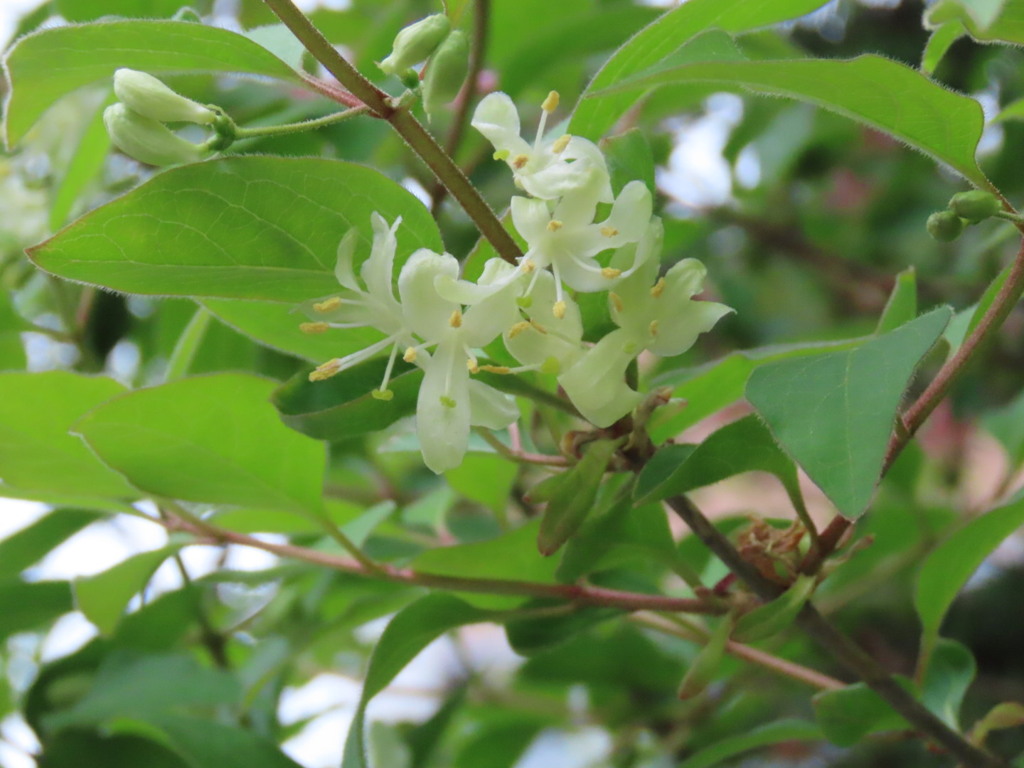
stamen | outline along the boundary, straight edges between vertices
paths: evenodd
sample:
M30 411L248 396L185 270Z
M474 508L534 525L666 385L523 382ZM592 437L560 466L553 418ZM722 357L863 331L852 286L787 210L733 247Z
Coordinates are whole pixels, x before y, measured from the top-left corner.
M542 334L547 334L548 330L543 326L534 320L530 320L530 325L537 331Z
M531 259L525 259L521 265L524 273L527 274L533 273L536 269L536 263Z
M665 286L665 281L664 277L660 277L656 283L650 290L650 295L654 298L659 298L662 294L664 290Z
M314 311L321 313L326 313L338 308L342 303L342 298L335 296L320 302L314 303L313 306Z
M649 332L651 336L658 336L658 320L652 320L649 325Z
M567 306L565 301L558 301L553 305L552 312L556 319L562 319L566 316Z
M514 338L526 330L532 327L530 322L526 321L522 321L516 323L510 327L507 333L509 339Z
M558 91L550 91L542 104L542 109L546 112L552 112L558 107L560 99Z
M392 347L381 385L378 390L374 390L371 394L375 399L388 401L393 398L393 393L388 388L389 379L392 373L398 350L398 344L397 342L392 345Z
M472 374L478 373L481 369L476 358L471 356L467 358L466 363L468 371Z
M507 149L503 149L493 152L493 159L500 161L504 161L508 159L512 153Z
M623 310L623 302L621 298L617 293L613 292L609 292L608 296L614 307L616 311L621 313Z
M403 356L403 360L407 363L414 363L416 360L418 355L416 347L409 346L405 351Z
M331 327L327 322L317 322L309 322L301 323L299 327L301 332L308 334L320 334L326 332Z
M610 279L616 278L620 276L622 272L622 270L614 268L606 267L601 269L601 273L603 277Z
M516 303L520 308L527 309L532 306L533 301L532 297L528 295L524 295L516 298Z
M600 234L605 237L611 238L616 236L619 234L619 230L614 227L610 226L602 226L599 230Z
M462 324L462 315L461 310L457 309L452 312L449 321L449 325L454 328L459 328Z
M340 359L332 359L320 365L309 374L308 378L310 382L322 381L328 379L337 374L341 371Z
M512 161L512 166L517 170L521 169L527 164L529 160L529 156L525 154L520 154L515 157Z
M484 365L479 367L479 370L485 372L504 375L511 372L510 368L506 366Z
M387 402L392 400L394 396L393 391L389 390L378 390L374 389L376 390L371 390L371 395L374 399Z
M572 138L570 134L564 134L552 143L551 150L554 154L559 154L564 151L571 139Z
M560 220L552 219L547 225L547 230L551 232L559 231L564 225Z

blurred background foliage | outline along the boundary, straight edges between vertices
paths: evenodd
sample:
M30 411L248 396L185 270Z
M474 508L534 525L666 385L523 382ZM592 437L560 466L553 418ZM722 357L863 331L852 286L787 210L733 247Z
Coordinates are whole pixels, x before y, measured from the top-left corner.
M649 145L666 229L666 263L691 255L708 265L710 296L738 310L684 359L694 370L737 349L861 336L874 329L899 272L914 269L922 310L946 303L961 311L975 303L1018 246L1009 225L979 225L948 245L928 238L923 222L963 186L959 179L887 137L838 116L787 100L717 93L713 87L673 86L639 101L619 127ZM50 768L291 765L284 755L265 747L300 735L321 712L283 721L281 698L325 674L361 676L371 646L362 627L405 606L418 591L282 560L257 570L214 569L165 591L153 588L115 630L57 658L43 658L43 638L73 606L68 582L47 580L38 563L65 541L106 518L100 512L60 508L0 543L0 704L9 743L0 761L19 768L17 711L34 732L37 764ZM375 725L370 736L380 765L390 768L502 768L515 765L678 766L700 751L780 718L814 719L806 687L735 659L726 659L700 695L680 702L676 687L700 646L596 610L580 612L573 627L523 625L507 634L525 659L480 650L503 640L462 630L450 642L458 662L442 666L425 720ZM104 372L136 385L157 380L194 309L193 302L126 297L55 281L34 270L21 250L149 177L154 171L110 151L98 117L111 95L99 87L64 97L0 165L0 368ZM871 511L855 530L858 542L817 593L820 605L891 670L912 675L919 630L912 603L915 575L924 555L966 519L1017 486L1024 448L1020 391L1024 315L1015 310L1003 332L887 478ZM407 452L382 450L386 435L332 445L332 518L360 530L370 555L402 563L431 544L484 541L499 533L508 515L522 516L533 476L479 453L440 483ZM505 90L522 106L528 133L547 91L556 89L570 105L604 57L661 11L626 0L492 0L482 88ZM971 723L1000 701L1024 701L1023 544L1017 537L991 558L950 612L944 634L965 644L977 660L977 681L966 698L962 721ZM743 50L760 58L847 57L871 51L917 67L927 40L921 3L839 1L799 23L742 37ZM463 258L475 247L477 231L382 121L354 120L313 133L249 141L239 152L342 158L378 168L432 203L449 251ZM287 61L303 55L259 0L179 5L178 0L49 0L22 17L17 36L49 24L127 16L205 18L253 34ZM425 0L354 0L347 8L312 10L315 24L372 78L399 28L439 8ZM273 124L328 114L330 104L282 85L238 79L180 75L169 84L201 102L217 101L242 125ZM933 75L939 82L980 99L991 117L1024 94L1024 51L964 38L955 43ZM754 757L731 757L717 764L877 766L950 765L897 731L841 748L820 740L780 741ZM227 317L210 325L191 371L252 370L283 381L308 363L238 334ZM990 123L980 148L983 169L1010 200L1024 200L1024 123L1011 119ZM468 130L455 155L495 207L512 193L510 180L481 137ZM704 491L726 526L760 513L757 478ZM299 544L319 544L320 530L274 516L224 512L218 523L238 531L276 532ZM593 575L594 582L646 592L665 579L664 568L640 556ZM764 644L772 653L842 677L807 640L787 633ZM726 573L676 531L693 567L711 584ZM1020 729L994 733L990 744L1006 755L1024 750ZM328 753L339 751L343 734L317 732ZM448 112L430 126L440 137L452 130ZM455 2L468 29L477 4ZM688 372L673 369L664 380L681 381Z

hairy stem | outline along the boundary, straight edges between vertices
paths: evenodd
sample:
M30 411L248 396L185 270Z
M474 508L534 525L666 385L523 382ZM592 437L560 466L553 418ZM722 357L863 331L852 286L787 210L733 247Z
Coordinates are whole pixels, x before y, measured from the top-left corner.
M264 0L264 2L292 32L312 55L346 88L378 117L390 123L408 145L421 159L460 204L501 257L514 264L523 252L502 225L494 212L458 166L408 109L397 106L391 97L368 80L339 53L291 0Z
M348 573L418 586L458 591L559 599L578 605L616 608L627 611L647 610L677 613L720 614L723 609L712 602L696 598L681 598L630 592L586 585L556 584L500 579L459 577L430 574L380 563L370 568L355 560L292 544L277 544L209 524L177 508L172 515L152 520L173 531L183 531L198 537L200 541L236 544L260 549L282 557L302 561Z

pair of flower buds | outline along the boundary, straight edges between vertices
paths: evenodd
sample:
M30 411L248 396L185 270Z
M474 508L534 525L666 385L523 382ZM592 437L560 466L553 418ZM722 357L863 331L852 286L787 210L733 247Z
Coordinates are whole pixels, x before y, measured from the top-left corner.
M104 123L114 145L128 156L145 163L160 166L198 161L221 147L216 144L231 120L218 109L202 105L175 92L160 80L144 72L121 68L114 73L114 91L119 101L104 110ZM175 134L166 124L183 122L212 127L217 133L212 140L201 144L194 144Z

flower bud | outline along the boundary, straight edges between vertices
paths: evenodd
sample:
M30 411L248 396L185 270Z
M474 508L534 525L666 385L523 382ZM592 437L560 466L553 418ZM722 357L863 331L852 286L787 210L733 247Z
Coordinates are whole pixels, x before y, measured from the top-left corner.
M143 116L127 108L122 103L117 103L104 110L104 122L108 133L114 145L127 155L141 162L157 166L200 161L207 153L204 148L189 142L176 135L160 122Z
M217 114L213 110L175 92L157 78L144 72L122 68L114 72L114 90L117 98L131 110L144 117L160 122L187 122L205 124L212 123Z
M445 39L451 30L450 22L445 14L433 14L401 30L395 38L391 54L378 65L385 74L393 75L400 74L415 64L428 58Z
M954 240L962 233L964 226L963 220L952 211L947 210L934 213L928 218L927 225L928 233L935 239L944 242L949 242Z
M457 96L467 76L470 47L468 37L463 31L455 30L445 39L429 62L423 85L423 98L425 110L429 118L438 110Z
M950 200L949 207L953 213L973 224L993 216L1003 209L998 198L989 192L981 190L971 190L957 194Z

